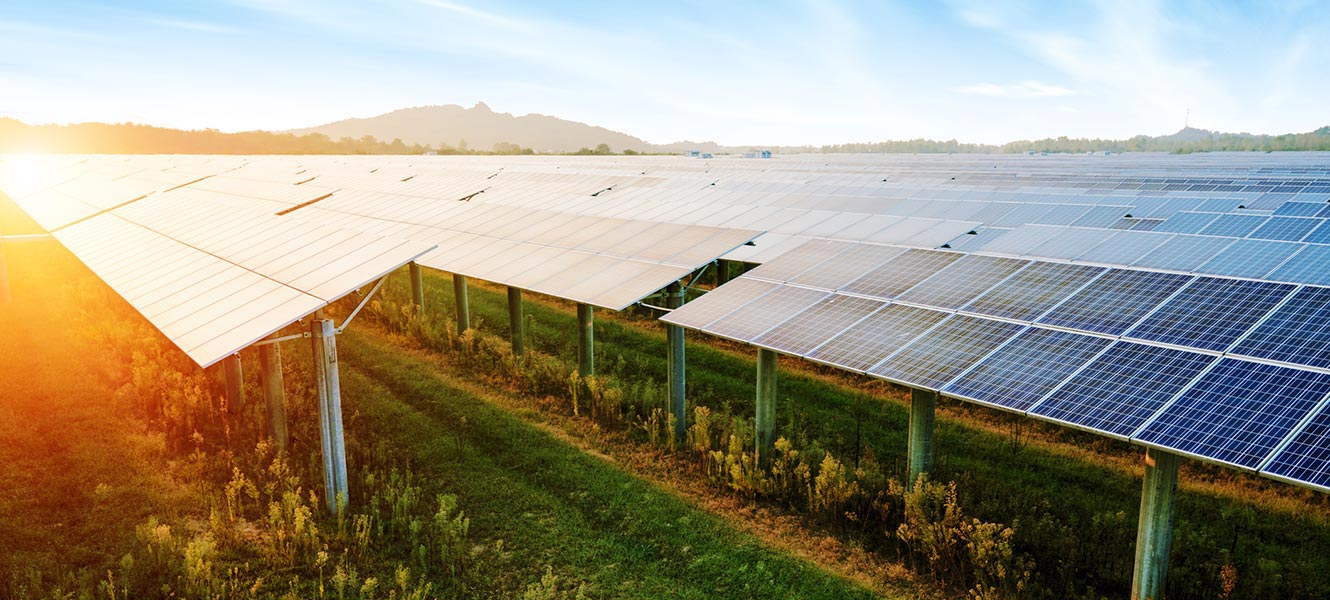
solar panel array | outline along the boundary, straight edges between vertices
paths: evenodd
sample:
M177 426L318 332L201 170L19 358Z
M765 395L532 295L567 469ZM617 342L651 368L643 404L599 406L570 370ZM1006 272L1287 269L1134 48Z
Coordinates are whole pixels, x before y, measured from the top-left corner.
M1330 417L1330 296L1330 288L1145 270L992 257L955 252L833 242L808 255L797 252L775 259L669 314L664 321L867 375L1243 469L1323 487L1324 471L1309 479L1310 464L1326 466L1324 451L1293 440L1328 433L1323 429L1307 434L1307 426ZM857 269L816 286L805 277L836 268L839 256L851 256Z

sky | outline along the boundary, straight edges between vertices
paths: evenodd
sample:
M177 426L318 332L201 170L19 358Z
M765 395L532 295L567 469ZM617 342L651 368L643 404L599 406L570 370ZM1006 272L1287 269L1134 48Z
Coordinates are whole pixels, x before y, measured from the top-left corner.
M228 131L299 128L418 105L485 103L498 112L547 114L606 127L659 143L712 140L725 144L811 145L921 138L989 143L1060 136L1118 138L1172 133L1187 124L1215 130L1266 133L1305 132L1330 123L1330 1L1226 3L1121 0L1046 2L991 0L927 2L764 1L600 2L437 0L258 0L106 3L0 0L0 114L32 123L127 122Z

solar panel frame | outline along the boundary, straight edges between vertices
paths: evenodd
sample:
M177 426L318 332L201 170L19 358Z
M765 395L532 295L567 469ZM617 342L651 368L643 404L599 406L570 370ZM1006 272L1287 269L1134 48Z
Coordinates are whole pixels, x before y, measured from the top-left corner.
M1295 290L1297 285L1210 277L1196 277L1123 335L1127 337L1213 351L1224 351L1242 337Z
M752 340L754 345L774 350L784 354L800 356L808 354L851 326L886 306L888 302L872 299L834 294L823 299Z
M1112 335L1121 335L1180 290L1193 277L1184 275L1152 271L1110 269L1038 319L1037 323Z
M963 315L954 315L867 370L871 375L914 387L937 390L1019 333L1026 325Z
M1037 327L1029 327L943 387L941 391L948 395L1004 409L1022 413L1056 388L1061 383L1100 354L1114 342L1111 338Z
M862 320L854 327L840 332L807 354L807 359L852 371L863 373L919 336L930 330L949 316L946 312L897 304L889 304Z
M921 250L910 250L890 260L841 288L844 292L886 299L894 298L935 273L942 268L960 259L964 254L950 252Z

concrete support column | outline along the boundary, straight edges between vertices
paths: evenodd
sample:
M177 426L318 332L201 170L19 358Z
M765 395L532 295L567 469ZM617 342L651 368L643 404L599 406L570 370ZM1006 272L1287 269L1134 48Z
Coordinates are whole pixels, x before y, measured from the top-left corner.
M927 475L931 470L933 459L935 406L937 396L935 392L919 389L912 389L908 437L908 476L910 485L914 485L921 475Z
M415 310L419 313L423 313L424 307L424 290L422 270L420 266L412 261L409 265L409 270L413 303Z
M524 355L524 333L522 289L509 286L507 291L511 346L513 354L519 356Z
M244 406L244 398L243 375L240 355L236 353L226 357L223 361L225 380L225 394L228 412L232 414L238 414Z
M578 371L580 376L585 377L594 375L594 346L593 313L592 306L578 303L577 307L578 325Z
M467 289L467 278L463 275L453 273L453 280L456 310L457 332L459 337L468 329L470 329L469 308Z
M338 498L349 503L349 495L336 346L336 331L332 320L315 319L311 325L315 381L319 404L320 427L325 480L325 491L330 512L336 514L339 508Z
M667 342L667 390L671 411L675 419L674 435L677 441L682 442L686 436L686 424L687 410L685 390L686 381L685 374L685 332L682 326L666 324ZM681 284L676 282L666 288L666 308L677 308L683 305L684 294Z
M717 259L717 286L723 285L730 280L731 261L722 259Z
M777 384L777 362L778 354L774 351L760 348L758 352L756 394L756 448L759 464L765 467L769 465L775 442L775 417Z
M1178 455L1155 449L1147 449L1144 457L1145 467L1136 548L1131 598L1135 600L1160 600L1164 597L1166 577L1170 550L1179 465L1180 459Z
M259 346L260 362L263 388L266 402L269 427L269 433L279 451L284 452L288 450L289 440L285 407L281 351L279 343L271 343ZM279 334L270 335L270 339L279 338Z

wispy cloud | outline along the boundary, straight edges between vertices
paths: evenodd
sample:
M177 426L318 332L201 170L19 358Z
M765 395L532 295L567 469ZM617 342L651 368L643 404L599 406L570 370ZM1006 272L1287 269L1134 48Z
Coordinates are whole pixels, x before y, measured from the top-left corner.
M149 17L143 20L150 24L163 27L193 31L213 33L238 33L240 30L233 27L212 23L197 21L174 18L160 17Z
M1060 86L1048 84L1037 81L1026 81L1017 83L1004 85L991 83L982 83L954 88L953 91L964 94L1000 97L1025 98L1035 98L1068 96L1078 94L1075 90Z

